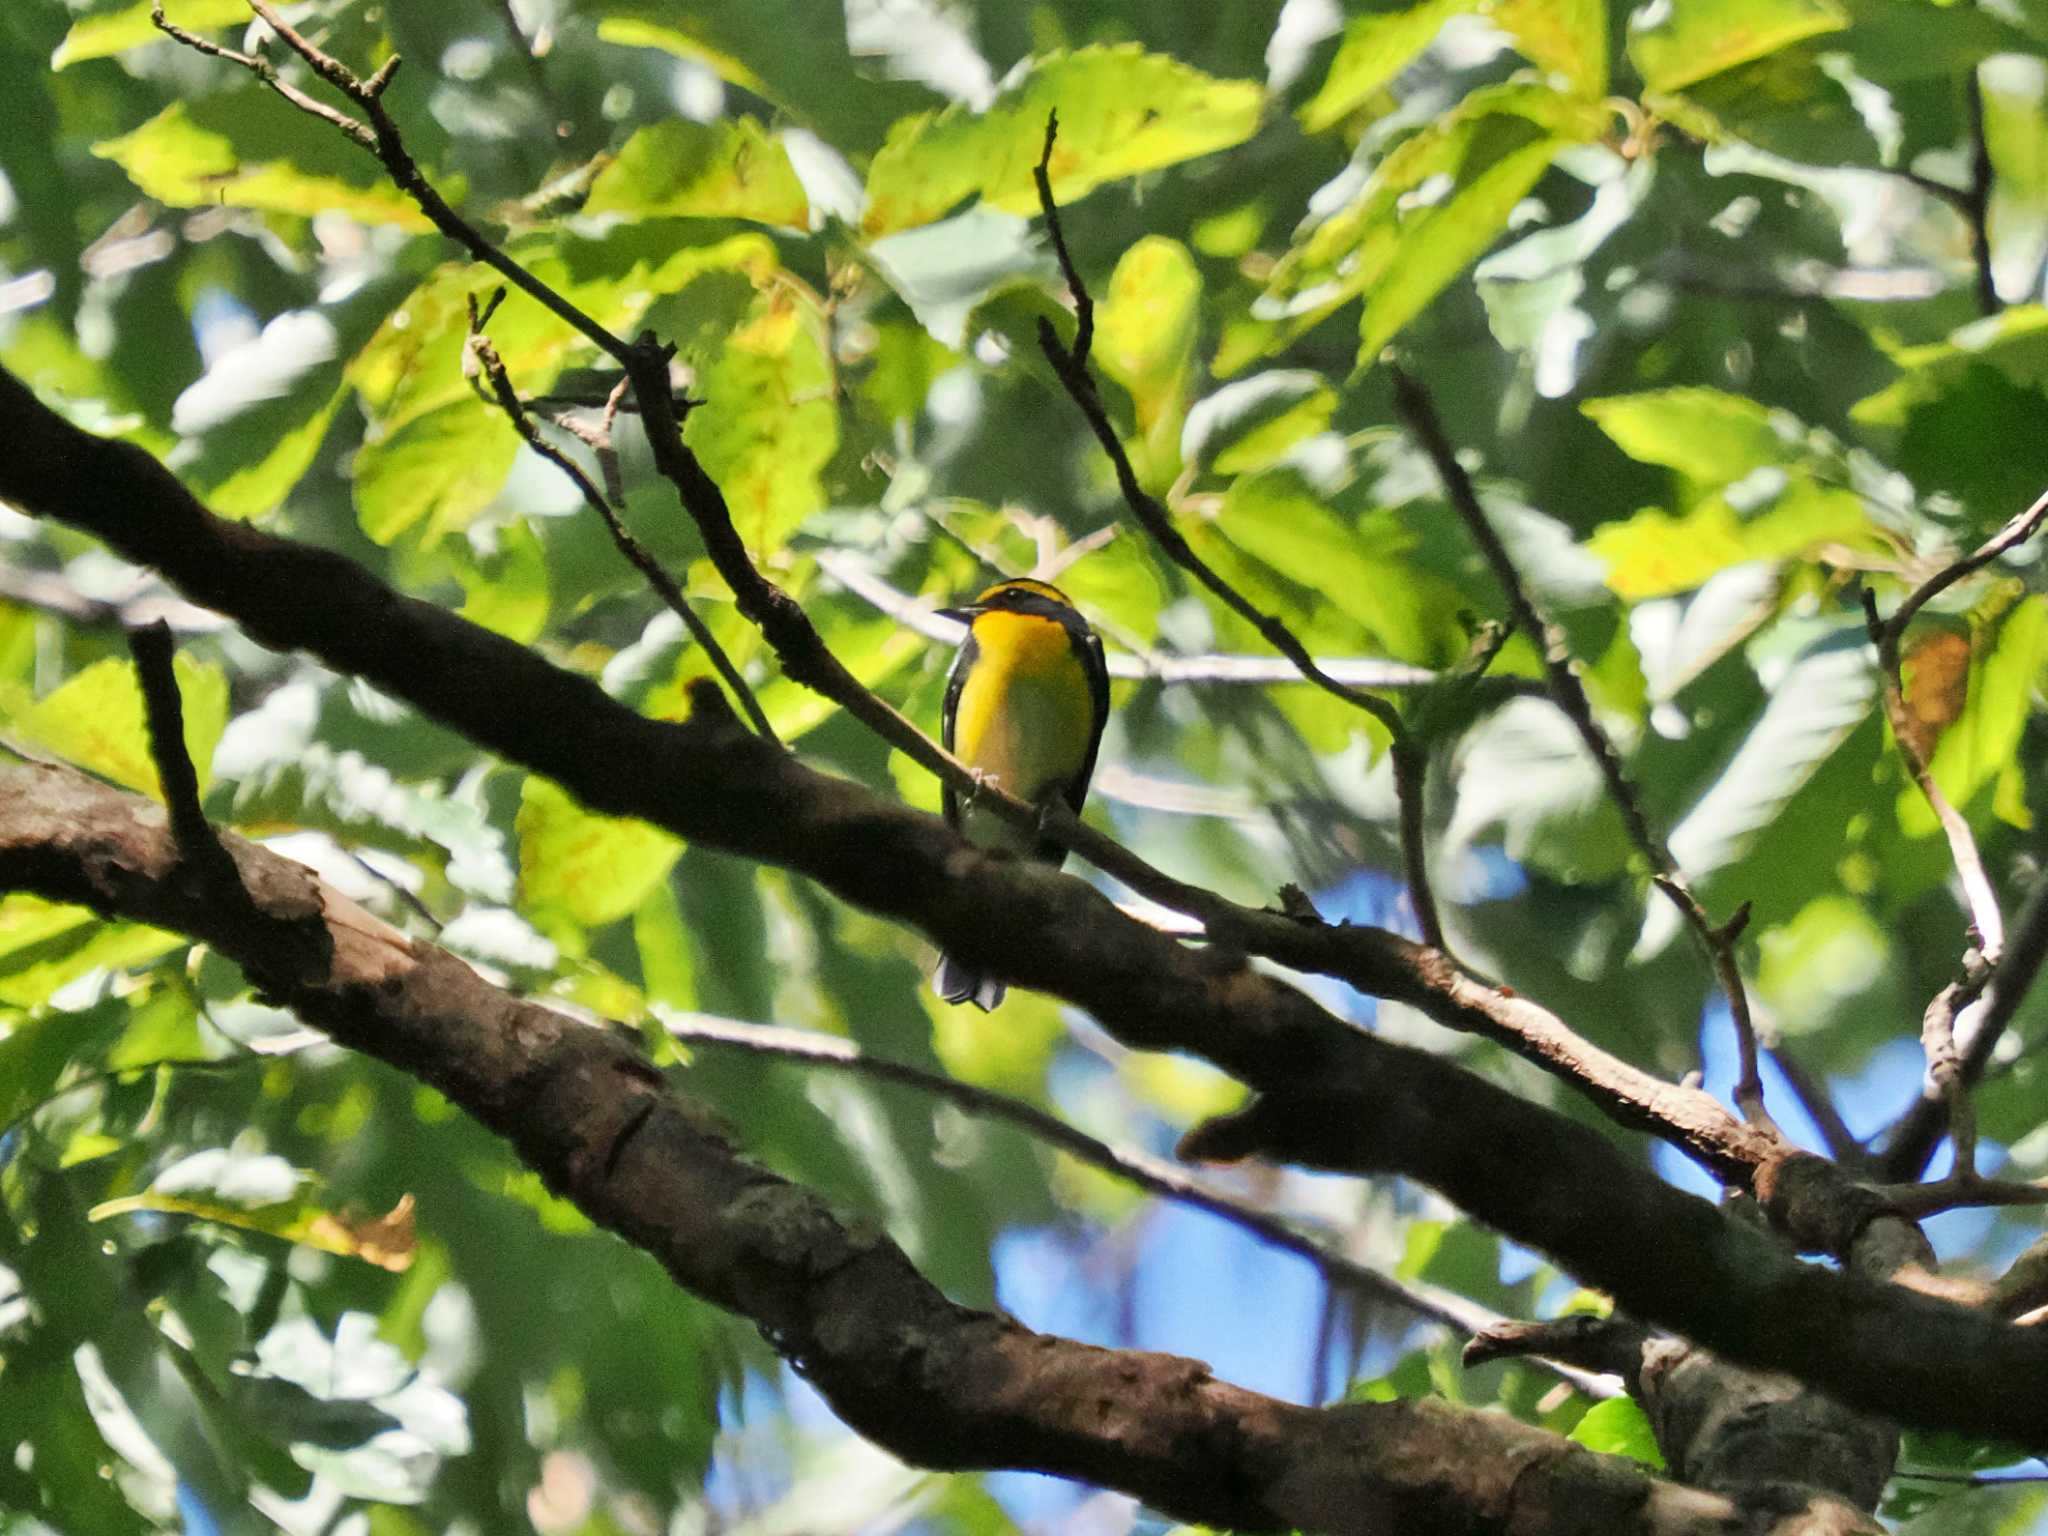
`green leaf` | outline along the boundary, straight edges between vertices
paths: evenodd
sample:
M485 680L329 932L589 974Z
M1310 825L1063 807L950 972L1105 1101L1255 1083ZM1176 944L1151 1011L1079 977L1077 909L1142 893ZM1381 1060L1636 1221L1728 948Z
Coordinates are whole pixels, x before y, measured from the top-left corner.
M637 130L597 178L582 209L586 215L622 215L629 218L668 217L737 218L796 229L806 228L810 220L809 201L781 142L751 116L706 123L677 119Z
M546 553L537 534L526 520L514 519L490 528L485 551L472 553L467 542L454 542L450 547L457 560L457 575L467 594L460 615L524 645L534 641L546 625L550 600Z
M152 21L152 0L136 0L122 8L74 20L50 62L52 70L61 70L72 64L110 56L153 42L169 42L168 37ZM245 0L166 0L164 8L168 21L194 32L249 24L252 14Z
M1803 649L1775 681L1764 707L1724 769L1670 833L1668 847L1687 877L1697 882L1734 862L1774 825L1786 804L1869 715L1876 698L1876 679L1860 623L1827 632ZM1677 931L1676 910L1667 903L1653 904L1636 950L1639 955L1658 951Z
M162 797L147 731L142 697L132 662L109 657L81 671L22 713L14 723L23 735L67 759L125 787ZM178 654L173 664L183 704L183 742L203 792L210 780L213 753L225 727L228 709L228 683L220 667Z
M242 89L190 97L176 102L130 133L92 145L93 154L115 161L144 194L175 207L212 207L224 204L304 217L339 212L365 223L388 224L412 231L430 231L432 224L362 148L329 125L287 107L265 90ZM454 203L462 201L460 182L441 177L437 188Z
M1798 446L1776 427L1769 409L1745 398L1710 388L1684 387L1631 395L1588 400L1580 407L1622 451L1638 461L1670 467L1705 488L1728 484L1763 466L1784 464Z
M1455 185L1447 200L1404 225L1384 277L1368 291L1360 325L1359 365L1368 367L1383 347L1467 266L1491 246L1522 199L1543 175L1563 144L1554 138L1530 138L1533 129L1515 117L1490 119L1495 129L1475 135L1472 155L1457 171Z
M690 411L684 430L685 440L723 491L737 529L756 558L774 554L807 517L826 503L820 474L839 446L839 413L834 400L835 376L816 313L789 293L779 292L758 298L744 323L731 333L697 385L706 403Z
M1182 460L1224 474L1239 474L1271 466L1298 443L1326 429L1340 402L1338 392L1319 374L1306 370L1270 370L1236 381L1197 402L1188 414L1181 445Z
M1254 314L1261 322L1241 337L1227 338L1214 367L1227 375L1252 357L1276 350L1354 297L1371 294L1362 335L1384 342L1491 243L1522 196L1566 143L1589 140L1603 131L1603 109L1538 85L1512 84L1476 89L1448 115L1411 135L1380 159L1355 195L1301 236L1275 270ZM1409 206L1426 185L1431 199L1426 206Z
M1299 109L1298 116L1305 131L1317 134L1337 124L1385 88L1406 65L1432 43L1450 17L1475 9L1481 0L1426 0L1408 9L1355 16L1346 25L1339 47L1316 94Z
M1039 57L979 115L957 105L896 123L870 167L862 231L870 237L934 222L974 196L1008 213L1033 214L1039 206L1033 174L1043 152L1048 114L1057 109L1060 124L1049 170L1054 197L1065 206L1108 182L1215 152L1247 139L1257 127L1265 93L1256 82L1217 80L1170 57L1122 43Z
M39 1007L68 982L98 970L136 966L191 943L182 936L138 924L104 921L85 909L43 902L23 892L0 898L0 1003L20 1007Z
M506 253L614 334L633 330L657 299L677 294L701 278L739 278L764 286L777 269L773 244L758 232L707 238L704 226L695 223L649 220L612 229L601 240L557 233L509 242ZM477 403L461 369L471 299L483 300L504 284L500 274L481 264L451 263L436 270L390 313L348 368L348 380L357 390L376 430L392 433L417 417L458 402ZM569 360L595 352L593 344L552 312L516 293L497 311L490 325L491 339L513 380L525 394L545 390Z
M1369 630L1382 654L1402 658L1429 657L1445 642L1454 609L1447 594L1402 559L1413 540L1389 514L1377 513L1355 523L1335 515L1297 471L1280 467L1241 477L1231 484L1214 524L1230 542L1296 583L1318 593Z
M1806 475L1793 475L1777 491L1738 511L1726 495L1711 495L1680 518L1650 507L1621 522L1601 526L1585 546L1607 564L1607 586L1630 603L1692 590L1720 572L1748 562L1803 556L1825 545L1881 546L1860 496L1845 488L1817 484Z
M1107 374L1130 392L1145 453L1147 480L1169 480L1179 467L1174 451L1185 410L1200 319L1201 279L1187 248L1173 240L1148 235L1128 248L1118 263L1098 313L1094 356Z
M410 420L389 435L365 444L354 460L354 498L362 531L379 544L388 544L422 522L427 543L462 529L491 503L501 489L520 447L519 435L499 410L470 398Z
M1849 26L1849 15L1832 0L1671 0L1639 10L1631 19L1627 52L1649 92L1674 91L1816 35L1839 31Z
M1626 1456L1654 1470L1662 1470L1666 1465L1647 1415L1632 1397L1616 1397L1595 1403L1570 1432L1569 1439L1598 1452Z
M613 921L635 910L674 864L683 846L674 836L636 820L607 817L586 810L550 781L531 775L523 783L516 823L519 851L519 905L538 920L568 921L587 927Z
M849 153L864 153L878 144L889 124L932 103L933 93L924 86L856 69L849 55L846 12L838 0L695 0L683 7L670 0L576 0L575 10L598 19L598 37L610 44L657 49L710 68L723 80L775 104L780 111L814 126L827 142Z
M346 1212L337 1215L308 1200L295 1199L250 1206L150 1191L102 1202L91 1209L87 1219L96 1222L139 1212L182 1216L212 1224L272 1237L338 1256L354 1258L388 1271L401 1272L410 1266L416 1249L410 1197L385 1216L368 1218Z
M1508 34L1517 50L1532 62L1564 80L1577 94L1592 100L1606 96L1608 88L1608 17L1606 0L1498 0L1486 10L1487 19Z
M1965 810L1983 789L2015 766L2037 682L2048 659L2048 596L2027 597L2003 619L1994 643L1973 645L1966 704L1961 715L1942 732L1930 766L1939 787L1954 806ZM1899 823L1908 836L1928 837L1938 829L1934 814L1917 788L1907 785L1899 799ZM2024 808L2017 809L2017 819L2025 826ZM2018 808L2016 797L2006 797Z

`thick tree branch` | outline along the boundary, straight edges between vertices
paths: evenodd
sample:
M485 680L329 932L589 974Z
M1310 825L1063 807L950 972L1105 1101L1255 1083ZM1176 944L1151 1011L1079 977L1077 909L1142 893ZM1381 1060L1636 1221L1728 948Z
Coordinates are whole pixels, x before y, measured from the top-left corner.
M1249 1141L1226 1122L1204 1151L1269 1147L1304 1164L1351 1172L1398 1172L1424 1181L1493 1227L1544 1251L1634 1315L1759 1366L1791 1371L1853 1402L1898 1416L2028 1439L2048 1423L2048 1340L2013 1335L1959 1309L1798 1264L1770 1239L1656 1179L1592 1132L1431 1057L1354 1031L1223 944L1197 951L1126 917L1086 883L1030 862L995 857L964 843L938 820L811 769L743 729L708 685L693 692L693 716L681 724L646 719L509 640L386 588L348 560L212 517L146 452L76 430L0 371L0 498L93 532L129 559L156 567L195 600L235 615L261 644L310 651L568 788L594 810L641 817L698 842L801 872L857 906L918 928L975 964L1070 1000L1133 1048L1195 1051L1262 1092ZM1443 956L1374 929L1327 929L1255 913L1251 931L1276 952L1293 943L1303 960L1342 958L1376 990L1461 1025L1525 1038L1534 1052L1567 1052L1569 1034L1549 1013L1462 976ZM1771 1148L1705 1096L1636 1073L1637 1097L1606 1108L1664 1128L1698 1114L1687 1134L1736 1181L1776 1168ZM1790 1216L1813 1246L1836 1252L1875 1205L1861 1205L1830 1164L1788 1158L1806 1168L1815 1197Z
M749 1023L697 1013L663 1013L659 1021L669 1035L688 1044L724 1046L756 1054L870 1077L943 1099L972 1114L1008 1122L1043 1143L1152 1194L1208 1212L1256 1236L1260 1241L1308 1259L1335 1286L1366 1293L1415 1315L1473 1335L1504 1325L1499 1315L1450 1291L1407 1285L1338 1253L1275 1215L1206 1184L1174 1164L1128 1148L1113 1146L1022 1100L911 1065L873 1056L844 1038L799 1029ZM1572 1372L1573 1384L1596 1395L1605 1395L1581 1373Z
M563 784L592 808L652 821L681 835L801 869L854 902L910 923L985 972L1066 997L1140 1048L1197 1049L1254 1085L1284 1090L1290 1080L1320 1092L1327 1049L1352 1031L1295 991L1253 974L1236 952L1256 953L1415 1006L1448 1027L1488 1036L1580 1089L1618 1123L1668 1139L1729 1183L1743 1186L1779 1149L1702 1092L1662 1081L1581 1040L1548 1010L1464 976L1445 956L1376 927L1324 925L1245 908L1160 874L1111 840L1067 818L1068 843L1136 890L1204 920L1213 946L1208 955L1180 954L1165 994L1138 985L1149 968L1125 949L1135 925L1070 877L974 851L936 821L801 767L721 752L717 719L680 727L639 717L594 685L440 608L396 594L349 560L213 517L147 452L73 428L0 369L0 433L15 449L0 459L0 498L91 532L129 559L156 568L194 599L234 614L252 637L277 650L308 649L337 670L363 677L489 749ZM832 835L806 837L798 805ZM1245 1030L1246 1008L1279 1033ZM707 796L695 787L706 770L720 788ZM1174 987L1192 987L1203 1001L1190 1005Z
M278 999L337 1040L427 1082L504 1136L559 1194L661 1262L684 1288L752 1320L854 1428L912 1462L940 1468L1029 1467L1124 1490L1182 1518L1249 1531L1548 1533L1584 1536L1706 1536L1740 1530L1821 1530L1745 1522L1729 1500L1698 1494L1509 1419L1428 1401L1299 1408L1215 1380L1198 1361L1084 1345L951 1304L886 1237L850 1228L817 1196L745 1161L703 1109L667 1091L659 1074L618 1036L494 989L450 953L399 934L297 865L235 838L227 844L252 902L277 920L264 930L223 922L217 905L176 878L180 852L145 802L61 768L0 768L0 884L193 934L259 974L278 969L266 947L290 926L317 921L329 936L330 964L295 981Z

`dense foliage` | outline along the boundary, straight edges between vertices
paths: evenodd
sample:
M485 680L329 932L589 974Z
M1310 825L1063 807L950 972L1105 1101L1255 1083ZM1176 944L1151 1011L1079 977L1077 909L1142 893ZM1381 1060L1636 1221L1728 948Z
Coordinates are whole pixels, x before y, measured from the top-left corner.
M1382 728L1311 686L1146 678L1150 659L1271 653L1131 524L1104 457L1039 351L1039 319L1074 324L1031 177L1056 107L1052 180L1077 268L1099 301L1095 362L1138 473L1202 557L1326 658L1453 668L1503 598L1391 407L1386 349L1428 387L1531 589L1560 622L1671 850L1717 916L1751 904L1740 953L1765 1029L1868 1137L1919 1094L1919 1012L1957 969L1966 921L1948 848L1886 731L1858 584L1885 609L2048 487L2048 5L1882 0L1454 0L940 5L933 0L315 0L290 12L324 49L364 71L403 56L385 102L431 180L527 266L614 330L673 338L694 399L684 436L726 493L745 542L859 678L933 730L949 653L889 610L1035 570L1070 592L1126 664L1090 817L1159 866L1259 906L1292 881L1328 915L1407 926ZM850 1441L759 1339L581 1217L436 1094L305 1032L203 945L19 894L0 897L0 1446L0 1531L359 1531L700 1529L777 1505L776 1528L849 1529L908 1508L933 1531L997 1531L1049 1507L1046 1489L903 1470ZM1242 1090L1197 1062L1129 1053L1047 998L1019 991L991 1018L931 998L929 945L784 875L600 816L361 683L256 646L76 533L0 511L0 728L10 746L155 788L121 617L168 612L207 810L522 990L637 1027L756 1156L886 1227L949 1293L1059 1330L1210 1356L1220 1373L1296 1397L1443 1393L1652 1456L1639 1421L1522 1363L1459 1372L1454 1339L1064 1157L915 1091L668 1036L693 1011L805 1027L1047 1107L1111 1140L1160 1150ZM216 510L335 550L672 718L710 664L576 495L464 374L469 307L502 281L454 253L373 158L236 66L165 39L142 0L0 5L0 361L83 424L148 447ZM1569 723L1534 690L1391 689L1429 742L1431 863L1456 952L1629 1061L1726 1089L1730 1044L1712 973L1647 874ZM1939 782L1976 828L1994 884L2016 900L2034 875L2048 594L2026 549L1943 593L1908 635L1906 700ZM1374 1267L1523 1317L1594 1303L1558 1273L1414 1190L1266 1172L1226 1182ZM776 668L632 432L619 432L625 520L682 583L786 740L815 762L935 809L938 784ZM589 427L614 378L567 324L515 294L488 327L520 393ZM1987 1171L2048 1174L2037 1000L1977 1097ZM1336 1007L1590 1119L1571 1092L1491 1046L1321 983ZM1890 1498L1947 1530L2028 1531L2047 1499L1901 1480ZM1936 1222L1943 1257L1996 1270L2039 1229L2026 1210ZM170 19L234 48L259 36L241 0L169 0ZM1906 1455L1922 1471L2012 1463L1993 1447L1926 1439ZM1489 675L1538 678L1537 647L1515 634ZM1807 1123L1775 1071L1772 1110Z

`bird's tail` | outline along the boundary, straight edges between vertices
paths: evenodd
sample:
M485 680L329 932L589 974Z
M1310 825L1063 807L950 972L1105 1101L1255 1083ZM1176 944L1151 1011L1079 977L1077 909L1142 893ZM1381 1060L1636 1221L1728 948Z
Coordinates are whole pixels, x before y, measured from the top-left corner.
M934 988L943 1001L952 1004L972 1002L984 1012L991 1011L1001 1002L1007 992L1005 986L968 968L949 955L942 955L934 980Z

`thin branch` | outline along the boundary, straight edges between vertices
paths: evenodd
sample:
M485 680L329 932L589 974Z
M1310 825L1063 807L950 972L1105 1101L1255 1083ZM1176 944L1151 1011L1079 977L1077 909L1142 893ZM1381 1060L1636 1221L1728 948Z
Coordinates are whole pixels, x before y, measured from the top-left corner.
M1968 1208L2031 1206L2048 1204L2048 1182L2024 1182L1989 1179L1976 1174L1960 1172L1938 1181L1876 1187L1874 1193L1891 1213L1917 1221L1948 1210Z
M244 67L295 107L332 125L378 158L399 188L410 196L437 229L584 336L608 356L623 364L631 351L627 343L532 274L461 217L431 185L412 158L381 98L401 63L395 54L371 76L362 78L316 46L286 23L271 0L247 0L252 10L330 86L363 112L366 122L327 106L284 80L270 62L259 55L229 50L174 25L165 18L162 0L152 0L152 20L158 28L185 45Z
M1076 337L1067 357L1074 371L1085 372L1090 358L1094 328L1094 303L1068 250L1050 179L1050 164L1055 146L1058 124L1057 111L1048 113L1041 157L1033 171L1041 207L1047 217L1049 235L1053 243L1060 269L1074 301L1076 316Z
M1748 1122L1775 1132L1764 1103L1755 1029L1735 947L1749 915L1746 903L1726 923L1715 925L1688 885L1660 834L1652 826L1613 741L1599 723L1577 674L1563 632L1538 609L1504 543L1487 516L1421 382L1397 366L1392 372L1396 408L1436 469L1448 500L1465 524L1503 590L1514 625L1538 645L1553 700L1574 727L1597 768L1636 848L1649 863L1654 884L1677 906L1703 944L1727 1000L1738 1047L1739 1068L1734 1097Z
M1306 1258L1338 1285L1362 1291L1469 1336L1500 1325L1502 1319L1484 1307L1438 1288L1408 1286L1334 1251L1273 1214L1197 1180L1176 1165L1131 1149L1114 1147L1021 1100L904 1063L873 1056L844 1038L804 1030L749 1023L701 1013L659 1010L656 1017L666 1033L681 1041L737 1048L753 1054L816 1065L901 1085L949 1102L974 1115L1006 1121L1046 1144L1153 1194L1216 1215L1272 1245Z
M482 328L504 292L501 288L481 313L473 294L468 300L471 327L465 354L489 384L492 397L530 448L557 466L572 482L588 506L600 516L618 550L640 572L668 608L677 615L762 737L779 744L779 738L751 688L705 621L694 611L681 589L649 551L625 527L609 499L570 457L544 438L514 388L506 367ZM604 432L603 448L609 450L609 431Z
M1993 1312L2010 1320L2016 1320L2048 1305L2048 1236L2036 1240L2011 1264L1996 1284L1988 1305Z
M175 643L168 625L160 620L128 631L129 646L135 662L144 706L150 749L182 862L205 884L226 901L247 900L236 867L203 811L196 771L185 745L182 700L174 668Z
M1059 210L1051 190L1050 163L1057 131L1057 114L1049 114L1043 152L1035 171L1041 206L1065 277L1076 303L1077 331L1072 347L1062 344L1050 320L1041 317L1037 328L1041 349L1110 460L1121 494L1132 514L1174 564L1184 570L1221 603L1253 627L1310 682L1367 713L1387 731L1395 752L1396 787L1404 798L1423 794L1422 776L1413 753L1404 765L1401 748L1409 733L1400 711L1387 701L1338 680L1322 668L1304 644L1280 618L1259 608L1198 555L1176 526L1164 505L1145 490L1108 414L1087 361L1093 334L1093 302L1066 246ZM1442 948L1442 925L1424 872L1426 852L1420 845L1403 848L1403 867L1409 878L1409 895L1421 929L1435 948ZM1424 819L1419 807L1399 818L1404 843L1412 831L1419 838Z
M1950 575L1973 562L1974 556L1946 569L1910 596L1888 622L1880 618L1875 595L1867 586L1860 589L1867 631L1879 654L1883 707L1897 751L1944 832L1964 892L1971 953L1964 958L1965 975L1979 991L1987 971L1998 963L2004 947L2003 918L1971 829L1941 789L1920 746L1904 697L1901 643L1906 621L1936 591L1960 577ZM2048 495L2035 505L2048 512Z
M2040 971L2043 958L2048 956L2048 878L2035 885L2013 928L2003 961L1989 979L1988 993L1977 1008L1962 1011L1957 1019L1955 1033L1961 1080L1966 1087L1976 1084ZM1892 1127L1879 1160L1888 1178L1903 1182L1920 1177L1947 1127L1949 1100L1931 1083L1930 1092L1917 1099Z
M1536 1321L1506 1320L1474 1334L1462 1351L1462 1362L1468 1369L1494 1360L1534 1355L1560 1361L1597 1373L1619 1376L1630 1392L1639 1392L1642 1349L1650 1333L1643 1326L1626 1317L1574 1314L1550 1320Z
M1431 1402L1299 1407L1219 1381L1196 1360L1067 1340L948 1299L883 1232L849 1223L821 1196L745 1158L706 1106L675 1094L633 1046L607 1031L496 989L450 952L400 934L322 886L311 870L239 842L235 849L263 906L325 912L332 962L279 994L279 1001L346 1047L377 1058L448 1095L594 1221L654 1257L684 1289L751 1322L854 1428L909 1463L949 1469L1027 1467L1122 1490L1183 1520L1245 1531L1348 1530L1358 1509L1416 1531L1451 1519L1467 1529L1502 1530L1499 1467L1541 1466L1541 1483L1518 1501L1523 1515L1595 1505L1613 1512L1608 1536L1707 1536L1737 1518L1729 1499L1672 1485L1504 1416ZM0 770L0 881L194 934L258 975L276 968L262 947L278 937L224 927L211 903L162 873L176 858L148 803L65 770ZM727 728L751 755L788 762L731 725ZM2007 1368L2030 1366L2024 1347Z
M1962 210L1969 226L1978 305L1984 316L1996 315L2003 307L1997 292L1989 232L1989 214L1994 185L1994 173L1985 128L1985 107L1979 67L1974 62L1966 69L1965 88L1971 148L1970 185Z

